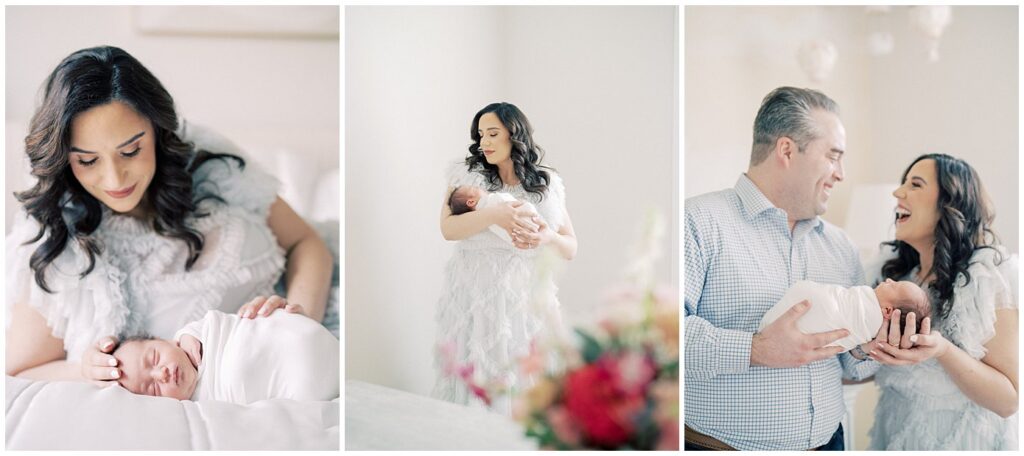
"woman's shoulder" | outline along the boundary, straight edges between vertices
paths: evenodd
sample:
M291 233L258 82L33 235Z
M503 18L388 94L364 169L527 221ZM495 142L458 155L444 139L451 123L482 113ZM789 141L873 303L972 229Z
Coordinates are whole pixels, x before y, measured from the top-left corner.
M193 142L197 151L194 158L198 163L192 174L195 197L216 196L229 205L241 207L264 218L268 217L270 205L276 200L280 183L274 176L264 170L259 164L240 148L222 137L211 132L197 133L193 126L193 135L186 140Z
M993 246L977 249L972 256L967 270L970 276L970 281L963 275L959 276L956 286L958 291L968 292L974 295L985 295L990 297L996 308L1017 308L1018 256L1009 252L1006 248L1000 245Z

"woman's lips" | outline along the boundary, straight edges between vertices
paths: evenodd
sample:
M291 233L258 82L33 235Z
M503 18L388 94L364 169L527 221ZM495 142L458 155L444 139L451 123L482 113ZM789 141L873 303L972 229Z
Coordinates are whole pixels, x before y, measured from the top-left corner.
M485 155L489 155L495 152L493 151L495 150L489 150L485 149L484 152Z
M132 194L135 190L137 183L125 189L114 191L104 191L109 195L114 198L120 199L128 196Z

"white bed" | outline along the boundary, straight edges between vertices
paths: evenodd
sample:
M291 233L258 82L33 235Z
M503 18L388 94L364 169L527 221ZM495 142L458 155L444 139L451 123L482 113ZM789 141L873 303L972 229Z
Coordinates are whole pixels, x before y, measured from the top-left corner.
M6 401L6 450L337 450L339 446L339 401L303 402L288 400L262 401L243 406L217 401L179 401L169 398L134 395L117 386L103 388L90 383L34 381L7 376L5 385Z

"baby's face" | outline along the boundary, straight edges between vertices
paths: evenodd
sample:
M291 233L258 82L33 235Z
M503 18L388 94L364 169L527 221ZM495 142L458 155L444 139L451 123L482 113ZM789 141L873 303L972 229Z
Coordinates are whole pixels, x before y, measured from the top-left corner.
M461 194L460 196L464 196L466 199L466 203L468 207L475 209L480 200L485 196L485 192L482 188L474 186L466 186L459 190Z
M894 303L901 299L908 299L917 300L922 299L926 301L927 297L919 286L912 282L908 281L894 281L891 279L887 279L874 289L884 316L888 318L894 309Z
M184 400L191 398L198 382L198 373L185 351L172 342L159 339L139 340L123 343L113 354L121 363L123 374L118 380L119 384L133 393L145 395L169 397Z

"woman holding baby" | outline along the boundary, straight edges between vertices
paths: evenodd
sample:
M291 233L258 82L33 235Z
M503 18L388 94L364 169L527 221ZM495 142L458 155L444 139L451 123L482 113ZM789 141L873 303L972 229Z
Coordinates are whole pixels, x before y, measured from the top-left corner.
M567 261L575 256L577 243L570 218L565 206L565 190L560 176L551 168L541 165L543 150L534 142L532 127L523 113L514 104L494 102L479 111L471 122L469 155L450 169L440 222L442 235L448 240L458 241L445 272L445 281L437 312L438 344L444 348L435 360L438 376L431 396L463 404L483 404L462 381L445 370L448 361L470 366L484 378L503 383L511 390L490 407L500 412L510 414L511 396L529 384L529 379L516 373L516 359L530 353L531 343L545 325L558 325L558 306L551 277L538 277L538 253L546 247ZM506 193L512 196L509 200L455 215L449 203L456 188L479 187L487 192ZM510 242L488 229L495 224L509 236Z
M208 152L190 141L203 138L177 118L172 98L155 76L124 50L106 46L80 50L65 58L46 80L43 102L34 115L25 142L36 185L15 195L24 206L7 238L7 374L36 379L115 380L125 372L111 354L121 339L143 335L165 339L212 309L241 314L245 319L265 316L281 308L319 321L323 316L329 285L332 258L322 240L277 194L276 181L228 146ZM274 285L284 273L287 297L273 296Z
M932 299L934 321L928 318L916 323L914 314L908 314L905 334L900 334L898 314L892 316L892 324L882 330L869 349L871 357L883 364L874 378L882 392L871 434L872 450L1004 450L1017 448L1018 372L1018 344L1017 259L998 243L991 228L994 214L976 171L963 161L941 153L919 156L904 173L901 185L893 193L898 202L894 242L887 243L884 264L867 272L876 274L875 279L913 280L924 288Z

